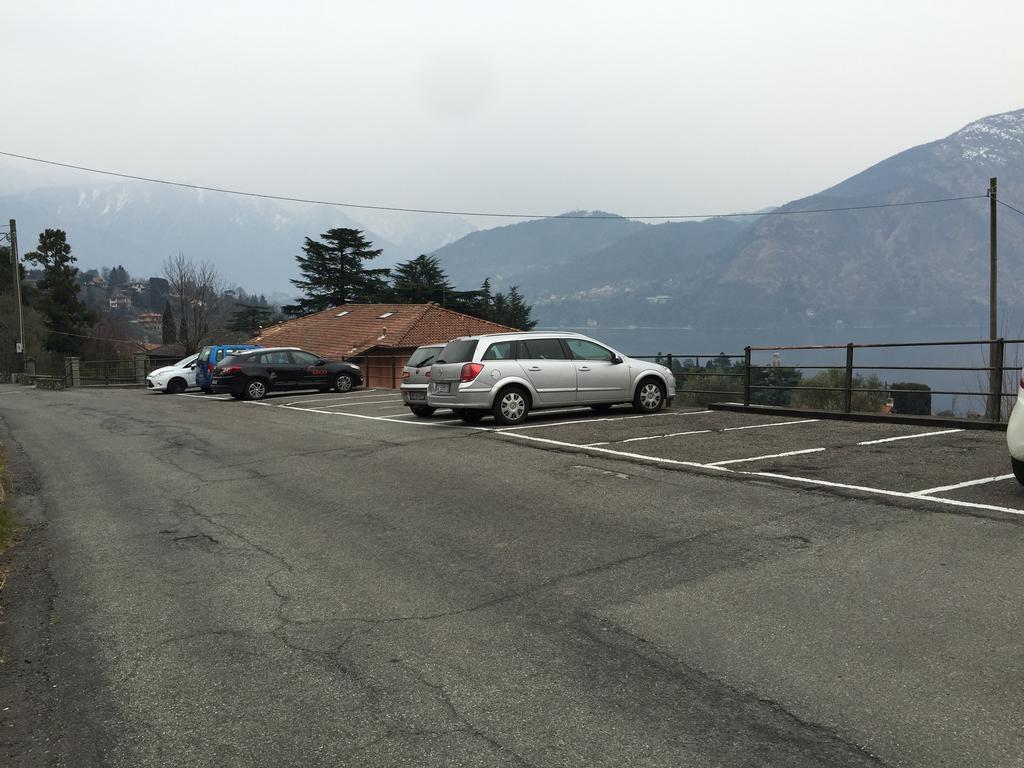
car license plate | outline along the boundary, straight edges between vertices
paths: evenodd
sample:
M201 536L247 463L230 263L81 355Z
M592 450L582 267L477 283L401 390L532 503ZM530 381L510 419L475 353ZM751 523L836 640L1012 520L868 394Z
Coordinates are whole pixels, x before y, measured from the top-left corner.
M418 401L425 400L425 392L411 392L407 394L411 401Z
M450 383L438 383L433 383L435 393L450 393Z

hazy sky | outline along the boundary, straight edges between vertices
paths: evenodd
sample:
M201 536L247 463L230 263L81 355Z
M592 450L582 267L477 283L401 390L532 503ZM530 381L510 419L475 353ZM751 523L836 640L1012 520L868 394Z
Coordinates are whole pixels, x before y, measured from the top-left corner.
M397 2L227 1L173 2L60 2L3 0L0 54L3 101L0 150L125 172L278 194L407 207L547 213L594 207L629 215L658 215L759 209L819 191L900 150L945 136L981 116L1024 107L1024 1L987 2L738 2Z

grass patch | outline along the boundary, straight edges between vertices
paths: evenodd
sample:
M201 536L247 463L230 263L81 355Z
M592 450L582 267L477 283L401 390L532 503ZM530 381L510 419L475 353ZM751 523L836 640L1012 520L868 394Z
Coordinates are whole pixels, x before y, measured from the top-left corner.
M0 554L14 541L15 527L9 505L11 492L11 486L7 471L6 457L0 449Z

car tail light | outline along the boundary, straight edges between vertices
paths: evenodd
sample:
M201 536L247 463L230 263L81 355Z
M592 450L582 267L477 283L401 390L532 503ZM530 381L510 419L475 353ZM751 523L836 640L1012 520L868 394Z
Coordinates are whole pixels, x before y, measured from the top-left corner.
M1019 383L1020 387L1024 388L1024 369L1022 369Z
M232 374L241 372L241 365L234 365L227 368L216 368L214 372L217 375Z
M425 374L426 379L427 378L430 378L431 374L429 369L428 369Z
M463 367L461 373L461 382L465 383L473 381L480 373L483 369L485 365L478 363L466 363Z
M403 371L402 378L404 380L409 378L410 376L410 372L406 370L407 371Z
M208 362L207 365L207 373L212 373L214 369L214 367L213 363Z

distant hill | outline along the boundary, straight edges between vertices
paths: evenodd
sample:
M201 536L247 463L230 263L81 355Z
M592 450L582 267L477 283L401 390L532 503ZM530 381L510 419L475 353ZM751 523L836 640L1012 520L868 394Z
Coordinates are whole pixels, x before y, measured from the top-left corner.
M594 252L649 226L642 223L599 211L575 211L554 218L527 221L472 233L434 252L453 283L460 288L476 288L489 276L498 288L524 281L538 271L581 255Z
M298 205L136 182L119 182L23 188L32 178L22 173L9 179L0 198L3 219L17 218L21 252L33 250L39 233L46 228L63 228L82 269L122 264L135 276L159 275L164 258L181 252L197 261L211 261L225 280L254 292L275 293L292 289L288 279L298 276L295 258L307 236L315 237L333 227L353 227L363 230L376 247L384 249L378 265L389 266L432 250L473 230L469 223L459 218L404 214L376 214L373 218L395 238L384 237L340 209L327 206Z
M649 225L623 219L533 221L474 233L437 251L449 273L468 286L489 275L501 286L519 282L541 325L645 325L766 328L789 326L818 327L855 323L860 325L953 322L987 328L988 294L989 205L984 197L991 177L999 177L999 198L1024 211L1024 109L983 118L945 138L901 152L832 187L757 217ZM1001 316L1022 326L1007 333L1024 333L1024 216L1001 206L999 210ZM786 213L795 211L881 205L894 207L812 214ZM900 203L972 196L982 199L909 206Z
M906 322L956 319L967 321L986 317L988 301L989 255L989 202L985 199L822 214L765 216L749 228L728 261L728 268L705 285L704 315L714 317L713 307L740 304L751 320L766 324L799 314L815 322L868 321L874 318ZM947 198L985 194L991 177L998 177L1000 199L1024 202L1024 110L986 117L941 140L901 152L820 193L782 206L781 211L844 207ZM1000 247L1000 294L1009 309L1024 309L1024 217L1002 206L998 212Z

